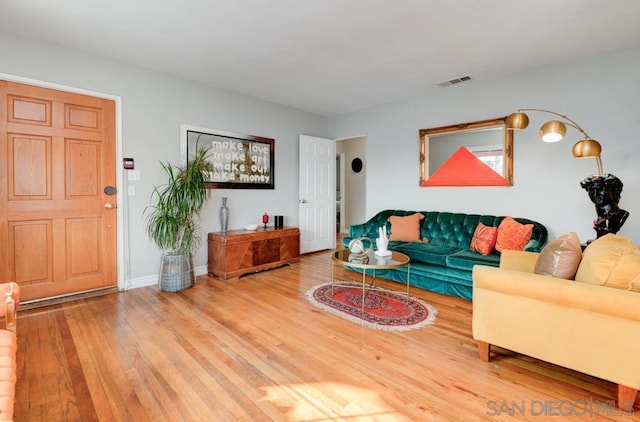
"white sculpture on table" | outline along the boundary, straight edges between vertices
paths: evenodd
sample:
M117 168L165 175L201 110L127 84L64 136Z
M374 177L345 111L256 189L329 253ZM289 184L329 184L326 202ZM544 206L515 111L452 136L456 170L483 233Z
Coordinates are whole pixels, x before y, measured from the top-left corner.
M384 226L379 228L379 236L376 240L377 251L375 253L376 255L381 256L391 256L392 252L388 250L388 244L389 242L386 229L386 226Z
M348 258L349 262L360 263L366 264L370 261L368 255L372 249L373 243L371 239L362 237L364 238L358 238L352 239L349 243L348 248L350 253Z

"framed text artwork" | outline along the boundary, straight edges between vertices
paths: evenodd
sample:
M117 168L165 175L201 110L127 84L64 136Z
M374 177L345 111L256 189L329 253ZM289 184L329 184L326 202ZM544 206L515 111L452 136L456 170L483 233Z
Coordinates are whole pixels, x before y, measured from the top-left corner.
M204 185L208 188L256 189L274 189L274 139L250 135L241 134L186 125L181 125L181 151L182 165L186 165L195 155L196 148L209 148L208 160L210 164L209 180Z

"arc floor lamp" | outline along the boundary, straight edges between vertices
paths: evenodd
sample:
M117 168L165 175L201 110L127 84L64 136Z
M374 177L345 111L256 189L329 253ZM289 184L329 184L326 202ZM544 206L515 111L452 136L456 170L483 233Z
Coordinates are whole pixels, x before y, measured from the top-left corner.
M524 108L508 116L506 120L507 129L515 129L519 130L526 129L529 123L529 117L523 112L528 111L547 113L559 117L565 121L553 119L543 124L539 130L539 136L543 142L556 142L562 140L566 134L567 124L580 132L585 137L574 144L572 151L574 158L595 158L598 172L597 176L589 176L581 181L581 187L587 191L591 200L595 205L596 211L598 216L593 226L598 238L609 233L617 233L627 219L629 213L618 207L623 185L621 180L612 174L604 174L601 158L602 147L598 141L590 137L584 129L573 120L565 115L550 110L535 108Z
M584 135L584 139L580 140L573 146L572 153L575 158L595 158L599 176L604 176L601 158L601 144L596 140L590 137L585 130L574 121L565 115L554 112L549 110L533 108L520 109L507 117L506 125L508 129L527 129L529 122L529 118L523 111L532 111L548 113L563 118L565 122L557 120L551 120L543 124L539 131L540 138L545 142L556 142L562 140L566 134L566 124L578 130Z

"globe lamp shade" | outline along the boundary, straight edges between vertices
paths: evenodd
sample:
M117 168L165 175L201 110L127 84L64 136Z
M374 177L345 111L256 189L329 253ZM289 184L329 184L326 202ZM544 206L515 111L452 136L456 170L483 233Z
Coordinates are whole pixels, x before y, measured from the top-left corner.
M515 129L522 130L527 128L529 123L529 117L524 113L520 112L516 112L508 116L506 121L506 125L508 129Z
M566 128L565 124L559 121L555 120L551 120L543 125L540 129L539 134L540 138L545 142L557 142L561 140L565 136L566 132Z

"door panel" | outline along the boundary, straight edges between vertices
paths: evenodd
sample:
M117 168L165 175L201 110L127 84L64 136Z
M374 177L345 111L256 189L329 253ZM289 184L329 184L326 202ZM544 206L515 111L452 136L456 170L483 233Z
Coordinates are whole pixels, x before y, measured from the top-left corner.
M66 178L66 199L97 198L99 195L100 173L100 161L101 159L100 146L94 142L88 142L74 139L66 140L65 168Z
M67 278L77 277L99 272L100 268L100 244L102 243L101 236L102 231L100 221L95 218L83 218L81 219L67 219L67 231L66 235L67 243L67 264L68 271Z
M51 109L52 102L47 100L24 97L8 94L7 97L7 105L8 113L7 122L23 123L37 125L51 126Z
M53 274L52 263L47 255L42 255L41 250L50 250L52 247L52 222L49 220L34 220L30 221L9 222L9 251L18 251L19 253L10 254L10 263L9 267L14 269L11 279L20 284L35 282L42 282L51 279ZM41 249L30 247L34 245L41 245Z
M78 106L76 105L66 104L65 107L66 127L87 130L101 131L102 127L101 110L97 109Z
M6 183L0 185L0 282L15 281L21 285L21 300L29 301L116 286L116 210L105 208L105 204L114 199L103 192L104 186L115 186L115 106L113 101L4 81L0 81L0 174L6 175Z
M51 138L8 133L7 137L8 155L8 170L7 181L11 181L8 185L9 200L21 200L52 199L51 194Z

